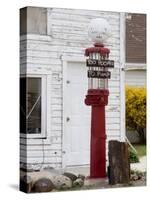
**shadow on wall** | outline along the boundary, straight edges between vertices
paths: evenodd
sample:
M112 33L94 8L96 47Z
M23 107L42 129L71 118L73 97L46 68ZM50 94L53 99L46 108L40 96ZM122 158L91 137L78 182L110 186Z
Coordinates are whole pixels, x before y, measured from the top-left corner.
M138 132L134 130L126 130L126 135L128 139L131 143L137 144L140 143L140 138Z

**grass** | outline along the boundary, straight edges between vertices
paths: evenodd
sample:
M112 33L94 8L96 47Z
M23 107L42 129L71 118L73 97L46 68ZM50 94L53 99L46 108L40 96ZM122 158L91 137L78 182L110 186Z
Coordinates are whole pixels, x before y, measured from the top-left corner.
M145 156L146 154L146 145L144 144L133 144L133 145L136 150L139 157Z

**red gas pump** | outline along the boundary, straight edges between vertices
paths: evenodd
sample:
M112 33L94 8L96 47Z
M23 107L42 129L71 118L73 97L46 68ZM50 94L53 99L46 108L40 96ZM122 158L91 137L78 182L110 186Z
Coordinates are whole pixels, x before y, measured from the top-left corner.
M89 27L90 32L92 40L95 42L94 47L87 48L85 51L85 56L87 56L86 64L88 68L87 77L88 75L88 89L87 94L85 100L86 105L92 106L91 119L91 139L90 162L90 178L101 178L106 177L106 142L105 121L105 107L108 103L108 97L109 93L108 86L108 81L111 77L111 72L107 70L114 67L114 61L109 60L109 56L110 50L102 45L103 39L106 39L106 35L104 33L108 34L108 30L109 26L108 22L103 19L94 19L91 23ZM91 33L93 30L93 34Z

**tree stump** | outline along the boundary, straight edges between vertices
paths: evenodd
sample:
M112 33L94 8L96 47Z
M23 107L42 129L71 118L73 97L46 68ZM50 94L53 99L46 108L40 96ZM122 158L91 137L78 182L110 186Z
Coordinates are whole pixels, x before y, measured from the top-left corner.
M109 184L113 185L116 184L129 184L130 180L130 164L129 157L128 146L126 142L120 142L115 140L111 140L110 142L109 140L109 154L108 152L109 160L109 166L108 170Z

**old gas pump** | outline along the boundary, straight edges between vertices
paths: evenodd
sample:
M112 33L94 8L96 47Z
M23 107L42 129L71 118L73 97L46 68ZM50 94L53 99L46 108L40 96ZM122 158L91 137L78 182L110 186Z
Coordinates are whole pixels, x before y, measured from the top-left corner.
M90 178L101 178L106 177L106 142L105 119L105 107L108 103L109 90L108 89L108 81L111 77L111 73L108 69L114 67L114 60L109 60L109 56L110 50L104 47L104 43L106 39L110 36L110 27L108 23L105 19L93 19L90 24L88 29L90 37L94 43L94 47L87 48L85 51L85 56L89 58L86 60L88 81L88 89L87 94L85 100L85 104L92 107L91 116L91 138L90 161Z

